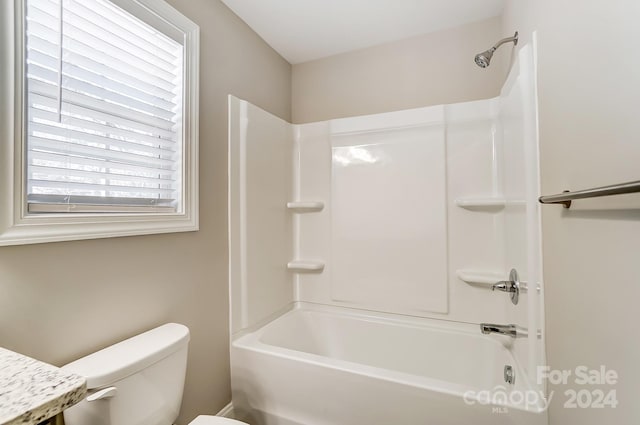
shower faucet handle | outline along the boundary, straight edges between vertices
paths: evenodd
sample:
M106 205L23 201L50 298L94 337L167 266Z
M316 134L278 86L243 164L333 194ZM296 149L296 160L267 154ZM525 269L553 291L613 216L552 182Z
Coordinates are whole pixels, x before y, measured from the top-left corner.
M513 292L515 291L514 286L512 281L501 281L496 283L492 286L492 290L498 290L504 292Z
M515 268L510 270L509 280L505 281L500 281L491 286L493 291L497 290L510 293L510 297L513 304L517 305L519 300L520 286L520 282L518 274Z

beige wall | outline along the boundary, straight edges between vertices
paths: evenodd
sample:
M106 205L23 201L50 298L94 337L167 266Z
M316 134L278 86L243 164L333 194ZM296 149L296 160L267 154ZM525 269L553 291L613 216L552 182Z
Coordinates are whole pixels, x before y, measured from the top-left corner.
M227 234L227 94L232 93L289 120L291 67L218 0L169 0L172 4L201 27L200 212L200 232L46 244L0 248L0 345L57 365L61 365L110 344L160 324L172 321L183 323L190 327L192 334L185 396L179 423L184 424L200 413L215 413L230 400L228 339Z
M547 194L640 179L640 122L638 112L640 59L632 47L640 37L640 3L636 1L509 0L504 19L504 34L519 30L524 44L534 29L539 31L539 103L542 192ZM616 200L609 198L574 205L569 212L558 206L543 206L544 273L548 362L553 369L574 369L581 364L595 369L601 365L619 372L619 384L612 386L577 386L571 377L567 386L551 386L555 396L550 409L551 425L573 425L628 424L640 422L640 404L636 401L640 386L640 348L638 326L638 303L640 299L640 269L637 264L640 251L640 197L632 195L628 204L637 210L605 210ZM562 406L567 399L564 393L567 388L616 390L620 405L615 409L567 409Z
M500 18L497 17L456 28L346 53L293 66L292 110L294 123L302 123L434 105L490 98L498 95L501 83L498 63L508 55L506 51L497 52L494 59L497 63L487 69L479 69L473 62L475 54L487 49L503 36L500 27Z

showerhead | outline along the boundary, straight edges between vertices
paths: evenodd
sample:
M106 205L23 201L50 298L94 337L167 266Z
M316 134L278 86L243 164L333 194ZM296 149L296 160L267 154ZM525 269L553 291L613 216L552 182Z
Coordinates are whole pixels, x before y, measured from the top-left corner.
M515 32L513 37L506 38L501 40L497 43L490 49L476 55L475 58L475 62L479 67L483 68L487 68L490 64L491 59L495 51L503 44L508 42L512 42L517 46L518 38L518 32Z
M496 49L494 48L493 48L478 54L475 57L475 62L479 67L483 68L487 68L490 64L491 59Z

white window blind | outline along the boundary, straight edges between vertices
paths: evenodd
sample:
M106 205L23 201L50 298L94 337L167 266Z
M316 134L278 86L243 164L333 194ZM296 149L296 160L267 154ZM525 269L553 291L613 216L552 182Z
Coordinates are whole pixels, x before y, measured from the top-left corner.
M27 200L29 213L56 212L174 212L181 210L183 163L182 107L183 99L183 46L152 27L106 0L27 0L26 20L27 154Z

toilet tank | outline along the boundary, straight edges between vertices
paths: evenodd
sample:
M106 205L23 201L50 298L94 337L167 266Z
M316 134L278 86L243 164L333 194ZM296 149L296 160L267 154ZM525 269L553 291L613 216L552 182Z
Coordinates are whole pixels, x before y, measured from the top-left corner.
M178 415L182 399L186 369L189 334L188 327L179 324L169 323L133 337L75 361L62 368L85 377L87 382L88 394L83 401L64 411L65 425L172 425Z

